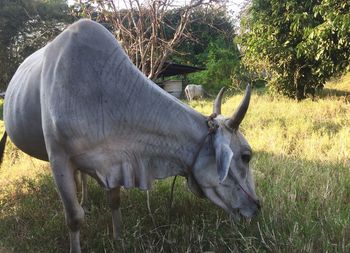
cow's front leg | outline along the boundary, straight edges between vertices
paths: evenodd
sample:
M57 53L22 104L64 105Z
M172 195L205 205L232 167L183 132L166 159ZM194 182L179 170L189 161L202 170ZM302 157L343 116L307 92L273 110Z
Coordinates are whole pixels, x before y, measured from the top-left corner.
M64 206L67 225L69 229L70 241L70 253L81 253L80 242L80 226L83 221L84 217L84 211L79 202L77 197L76 186L74 178L74 169L71 163L67 157L63 156L56 156L50 157L50 162L54 178L62 201Z
M116 240L120 239L121 233L121 229L122 223L120 207L121 200L120 199L120 187L118 187L107 191L108 203L111 209L112 216L113 234L113 238Z

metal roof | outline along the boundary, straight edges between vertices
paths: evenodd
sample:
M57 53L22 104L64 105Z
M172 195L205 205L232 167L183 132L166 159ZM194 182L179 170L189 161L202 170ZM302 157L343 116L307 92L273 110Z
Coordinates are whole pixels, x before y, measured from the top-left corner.
M164 65L163 70L159 75L158 77L166 77L170 76L181 75L196 72L200 71L205 70L205 68L197 67L186 65L178 64L170 62L165 62Z

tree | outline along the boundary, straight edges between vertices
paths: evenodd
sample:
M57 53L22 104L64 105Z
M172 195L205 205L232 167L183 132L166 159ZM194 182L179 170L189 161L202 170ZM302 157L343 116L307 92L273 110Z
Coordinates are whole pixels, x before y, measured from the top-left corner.
M344 71L348 69L350 61L350 1L335 1L325 0L314 7L314 18L323 21L312 29L311 29L304 32L304 40L298 45L297 52L304 55L310 59L308 60L314 59L315 63L313 67L313 76L318 78L323 83L332 76L343 73Z
M188 25L188 30L191 34L191 39L186 40L177 47L177 51L182 53L170 57L174 61L180 63L205 67L204 71L191 74L188 76L189 82L196 83L204 85L206 89L215 92L224 86L232 86L232 84L238 85L244 78L242 75L242 67L240 63L240 53L234 40L236 36L234 22L225 6L220 6L217 8L198 8L193 14L193 22Z
M187 29L192 20L192 15L195 10L201 6L220 2L220 0L191 0L182 7L174 6L173 0L152 0L146 1L134 0L121 2L122 8L118 8L117 1L107 0L97 1L95 6L91 5L88 1L81 1L76 7L79 16L92 18L109 25L111 30L122 45L124 49L136 66L147 76L151 79L155 79L163 69L163 65L176 50L177 46L186 39L192 36Z
M0 0L1 7L0 12L0 85L3 90L6 87L18 66L25 58L38 49L46 44L50 40L63 30L64 26L71 21L68 11L68 7L65 0L37 1L39 0Z
M233 78L237 83L237 80L241 80L240 71L239 71L241 67L240 62L240 53L236 45L231 37L231 43L227 43L219 38L211 41L205 51L203 59L203 63L206 69L200 72L189 75L189 81L192 83L196 83L204 85L207 90L218 91L221 87L225 86L229 87L233 85ZM235 84L239 85L238 83Z
M217 6L213 8L197 8L192 14L192 22L189 24L187 29L191 36L180 44L176 49L180 54L174 55L173 60L179 63L202 66L207 61L210 44L220 43L220 47L229 48L232 44L232 40L235 35L235 28L233 24L233 21L225 6Z
M269 75L269 89L300 100L304 98L309 94L314 95L316 88L322 88L327 79L344 70L349 64L349 43L349 10L350 2L339 0L312 0L308 1L294 0L281 1L273 0L253 0L246 16L241 22L242 32L240 42L244 52L243 60L246 65L257 72L267 71Z
M1 88L5 88L13 73L13 68L11 65L11 58L8 52L8 49L12 42L13 37L17 34L18 30L20 30L28 19L28 17L25 6L19 1L1 0L0 3L1 6L0 11L0 82Z

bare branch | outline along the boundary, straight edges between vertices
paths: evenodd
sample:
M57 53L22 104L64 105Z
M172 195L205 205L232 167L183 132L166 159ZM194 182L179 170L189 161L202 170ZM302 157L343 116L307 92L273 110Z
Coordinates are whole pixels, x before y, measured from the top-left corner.
M173 55L178 44L187 39L194 39L186 29L191 22L191 15L197 7L211 4L223 0L192 0L185 6L175 8L174 0L149 0L145 1L137 0L119 0L124 9L117 8L121 6L116 5L117 0L97 1L101 8L106 8L101 2L108 2L109 17L112 21L115 35L120 42L127 53L137 67L146 75L152 79L156 78L162 70L165 62L172 53ZM176 10L179 14L179 20L166 19L171 13Z

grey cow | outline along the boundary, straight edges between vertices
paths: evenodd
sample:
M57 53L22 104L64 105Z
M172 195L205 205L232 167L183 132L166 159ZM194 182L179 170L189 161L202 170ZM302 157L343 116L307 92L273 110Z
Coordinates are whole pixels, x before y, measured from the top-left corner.
M227 119L220 115L223 90L219 94L214 105L214 115L208 119L165 92L142 74L130 61L113 36L102 26L90 20L80 20L72 25L46 46L28 57L20 66L11 81L6 92L4 108L4 117L6 132L16 146L31 156L50 162L52 173L65 209L65 214L70 236L70 252L81 252L79 231L84 217L84 211L77 199L74 172L78 170L94 178L106 189L111 207L114 238L118 238L120 231L120 187L148 190L154 180L179 175L187 178L189 187L195 194L206 197L229 213L250 217L254 216L260 207L255 191L249 163L252 153L250 146L238 129L247 110L250 98L250 87L248 86L243 101L231 118Z
M189 101L191 101L196 98L203 98L205 94L207 94L202 85L190 84L188 84L185 88L184 90L186 98Z

